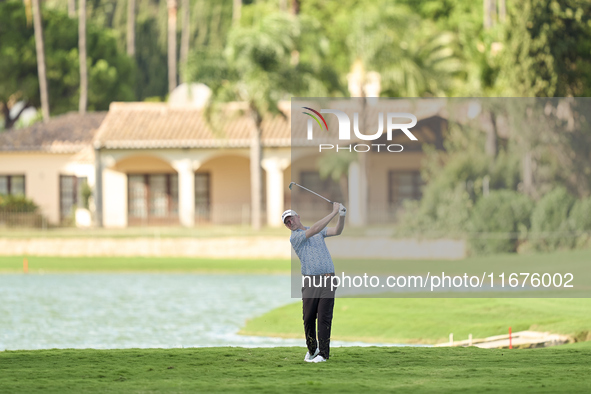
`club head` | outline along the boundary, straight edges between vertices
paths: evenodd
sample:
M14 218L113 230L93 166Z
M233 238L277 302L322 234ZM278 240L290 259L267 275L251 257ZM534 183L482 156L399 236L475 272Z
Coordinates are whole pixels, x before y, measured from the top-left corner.
M289 187L290 190L292 190L292 185L296 183L294 182L290 182Z

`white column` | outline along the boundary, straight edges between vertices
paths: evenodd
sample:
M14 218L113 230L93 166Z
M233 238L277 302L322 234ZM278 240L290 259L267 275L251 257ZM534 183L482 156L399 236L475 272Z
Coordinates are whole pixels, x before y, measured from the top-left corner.
M362 167L358 161L350 163L349 168L348 177L349 199L349 205L347 208L347 214L350 225L355 226L364 226L366 222L367 194L366 190L367 186L362 171Z
M262 165L266 173L266 200L267 222L268 226L273 227L279 227L282 225L281 220L281 215L284 210L284 179L283 175L284 165L278 158L271 158L262 160Z
M102 216L103 226L108 228L123 227L127 227L127 174L107 168L103 170L102 179L102 187L103 209Z
M195 175L193 169L192 163L190 159L185 159L174 162L172 165L178 171L179 217L181 225L188 227L193 227L195 224Z

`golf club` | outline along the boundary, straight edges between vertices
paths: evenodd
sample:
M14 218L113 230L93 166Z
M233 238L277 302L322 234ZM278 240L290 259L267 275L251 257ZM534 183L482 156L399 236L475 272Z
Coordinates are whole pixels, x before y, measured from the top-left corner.
M290 182L289 187L290 190L292 190L292 186L295 185L319 197L332 204L333 202L326 198L311 190L305 187L294 182Z

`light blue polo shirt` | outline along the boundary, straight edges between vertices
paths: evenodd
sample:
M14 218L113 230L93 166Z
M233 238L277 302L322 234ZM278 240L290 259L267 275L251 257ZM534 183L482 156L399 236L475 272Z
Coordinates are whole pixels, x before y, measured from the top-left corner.
M305 231L300 229L291 232L290 241L295 252L301 262L301 271L303 275L317 275L331 273L335 272L333 262L324 239L327 235L327 226L317 234L309 238L306 238ZM304 227L308 229L311 227Z

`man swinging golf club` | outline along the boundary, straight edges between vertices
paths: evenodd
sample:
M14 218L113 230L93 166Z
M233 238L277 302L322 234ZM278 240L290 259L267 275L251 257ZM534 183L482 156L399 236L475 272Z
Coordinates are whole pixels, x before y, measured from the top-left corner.
M286 227L291 230L290 242L301 263L301 272L304 277L302 291L304 328L308 350L304 361L317 363L327 361L330 355L330 336L334 305L335 289L331 289L331 278L335 271L332 259L323 238L342 234L344 228L346 209L341 203L333 202L293 182L290 185L290 189L294 184L332 203L333 209L331 213L314 224L310 227L303 226L300 220L300 216L293 210L286 210L282 215L282 220ZM336 215L339 215L336 227L326 227ZM318 327L318 340L316 334L316 320Z

